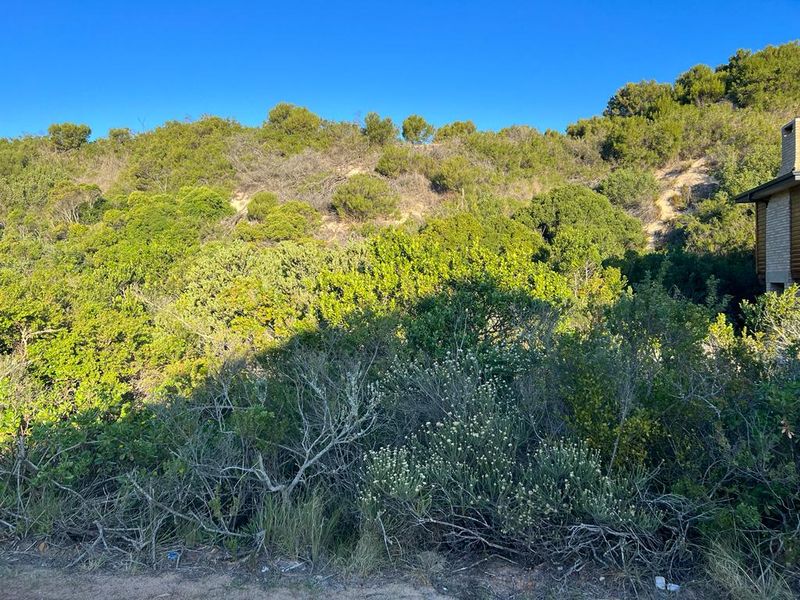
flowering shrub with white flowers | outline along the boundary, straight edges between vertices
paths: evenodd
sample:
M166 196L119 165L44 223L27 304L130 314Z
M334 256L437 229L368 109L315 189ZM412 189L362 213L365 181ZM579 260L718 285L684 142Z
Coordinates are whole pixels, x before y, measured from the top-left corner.
M570 542L578 555L591 548L607 560L619 560L626 546L648 547L659 524L659 514L649 511L640 500L635 486L627 478L606 476L598 453L581 444L563 440L536 442L536 433L514 403L503 400L502 384L488 379L475 386L460 386L465 395L455 398L439 420L425 423L400 446L390 446L368 453L361 499L366 520L378 523L386 539L386 547L399 551L413 540L459 548L482 547L511 552L573 554ZM433 370L456 370L453 364L435 366ZM453 372L450 379L459 380L458 373Z
M605 475L599 454L583 444L564 440L542 443L533 454L527 467L521 470L519 482L512 501L505 513L504 533L532 552L545 551L549 557L591 554L595 559L620 563L633 556L640 557L656 547L658 542L656 534L666 516L641 497L631 478Z

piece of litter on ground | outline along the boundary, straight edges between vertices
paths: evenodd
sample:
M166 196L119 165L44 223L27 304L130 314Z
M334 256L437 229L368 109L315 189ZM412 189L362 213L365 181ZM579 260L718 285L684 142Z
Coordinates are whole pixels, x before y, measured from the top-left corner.
M667 590L671 592L677 592L680 590L680 586L678 584L672 583L668 583L666 587Z
M656 576L655 579L655 587L660 590L665 590L667 589L666 582L665 578L661 576Z

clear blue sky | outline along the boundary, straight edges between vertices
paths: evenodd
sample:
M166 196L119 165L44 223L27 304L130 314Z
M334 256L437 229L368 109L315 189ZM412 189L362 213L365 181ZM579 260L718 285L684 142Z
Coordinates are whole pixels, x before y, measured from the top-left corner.
M755 49L800 38L797 18L800 0L695 2L593 1L565 2L450 1L356 2L285 0L281 2L205 1L122 2L93 0L50 2L0 0L0 137L43 132L52 121L87 122L99 136L110 127L152 128L168 119L196 118L206 113L232 117L250 125L262 122L269 108L280 100L301 104L329 119L351 120L374 110L399 120L415 111L437 124L470 117L482 129L521 124L562 129L575 119L600 112L611 94L624 83L648 78L669 81L695 63L721 64L739 47Z

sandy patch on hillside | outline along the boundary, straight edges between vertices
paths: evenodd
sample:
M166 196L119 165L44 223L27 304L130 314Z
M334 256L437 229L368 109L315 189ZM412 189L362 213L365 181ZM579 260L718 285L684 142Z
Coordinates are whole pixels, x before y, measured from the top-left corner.
M710 173L710 169L707 159L700 158L688 164L672 165L656 171L655 176L663 188L656 200L656 204L658 211L658 218L647 225L645 229L648 236L650 248L654 247L658 241L662 239L678 215L671 201L676 195L680 195L685 190L706 192L714 187L716 183Z

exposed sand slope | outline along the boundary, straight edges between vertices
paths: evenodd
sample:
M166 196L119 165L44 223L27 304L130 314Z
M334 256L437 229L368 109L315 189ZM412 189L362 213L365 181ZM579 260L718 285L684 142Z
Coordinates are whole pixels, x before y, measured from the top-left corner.
M683 189L688 188L693 190L699 187L712 186L716 183L711 176L708 162L704 157L687 164L673 165L659 170L654 174L662 186L662 190L656 200L659 215L657 219L647 225L645 229L649 239L649 244L652 249L669 229L678 214L671 202L672 198L680 193Z

